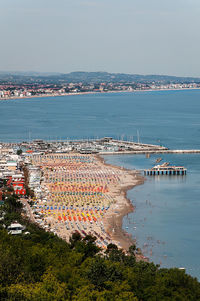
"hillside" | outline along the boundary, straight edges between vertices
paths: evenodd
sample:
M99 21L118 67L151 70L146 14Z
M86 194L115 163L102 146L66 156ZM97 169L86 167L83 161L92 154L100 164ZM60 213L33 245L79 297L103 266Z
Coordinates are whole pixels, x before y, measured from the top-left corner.
M118 73L96 72L73 72L65 74L57 73L48 73L26 72L0 72L0 84L12 83L19 84L30 84L34 83L55 84L59 84L72 82L76 83L80 82L87 83L99 83L104 82L109 83L107 82L120 83L152 83L152 82L165 84L172 83L188 83L195 82L200 83L200 78L186 77L180 77L164 75L148 75L128 74Z
M165 269L151 263L141 261L137 262L135 256L135 246L131 246L127 255L112 244L108 245L107 250L103 251L95 245L95 237L89 236L82 238L79 233L74 233L68 243L60 239L55 235L45 231L27 220L21 217L22 208L16 196L7 196L4 207L1 207L1 216L4 211L3 219L1 219L0 236L0 300L36 301L40 300L45 301L59 301L63 300L92 301L139 301L158 300L162 301L185 300L183 301L191 300L195 301L200 300L200 284L197 280L188 275L183 271L175 268L171 269ZM29 234L13 235L9 234L5 228L11 221L16 220L25 226Z

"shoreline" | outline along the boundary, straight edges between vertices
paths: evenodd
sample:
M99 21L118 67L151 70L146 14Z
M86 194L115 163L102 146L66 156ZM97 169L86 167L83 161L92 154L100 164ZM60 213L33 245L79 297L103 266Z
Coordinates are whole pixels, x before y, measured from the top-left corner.
M126 91L128 90L122 91L111 91L105 92L107 91L99 92L95 91L87 92L69 93L60 94L56 94L52 95L52 94L41 95L37 95L18 97L6 97L0 98L0 102L2 100L12 100L27 99L38 98L55 97L68 96L83 95L87 95L92 94L92 95L96 94L98 95L105 94L124 93L133 93L142 92L146 92L171 91L183 91L200 90L200 88L182 88L177 89L154 89L140 90Z
M127 252L130 246L137 243L132 236L122 228L124 216L134 211L134 206L131 201L127 196L127 191L138 185L142 185L146 179L138 171L126 169L122 167L106 163L104 158L99 155L81 155L78 153L67 153L67 158L62 154L51 154L50 158L43 157L39 155L34 158L32 162L33 166L39 166L43 173L44 178L41 184L42 196L36 194L36 210L40 216L43 215L41 226L52 232L67 241L68 241L73 232L77 231L86 235L86 232L97 237L97 244L101 244L104 249L110 243L116 244L120 248ZM99 197L88 196L76 197L78 191L80 186L81 191L86 191L82 188L92 189L89 191L98 191L98 187L103 189ZM138 248L136 255L136 260L147 260ZM97 186L96 187L92 184L95 178L100 180L102 186ZM63 191L71 191L66 198L63 193ZM82 183L80 180L85 173L85 179ZM60 192L62 195L56 197ZM68 171L71 170L71 177ZM43 199L46 201L44 206ZM85 196L85 193L80 194Z
M122 182L116 193L116 203L112 205L112 210L107 215L104 223L106 230L106 232L110 235L112 239L119 242L121 247L127 252L132 243L136 245L137 241L133 239L132 235L125 231L122 226L123 224L123 218L130 213L134 211L134 206L131 201L127 196L127 192L135 187L139 185L143 185L145 181L145 177L142 176L139 171L126 169L122 167L106 163L103 157L99 155L96 155L97 159L99 159L104 166L109 166L116 169L123 171L127 176L127 174L131 177L131 181L126 183L122 185ZM140 253L136 255L137 260L149 260ZM117 213L117 217L116 214L114 214Z

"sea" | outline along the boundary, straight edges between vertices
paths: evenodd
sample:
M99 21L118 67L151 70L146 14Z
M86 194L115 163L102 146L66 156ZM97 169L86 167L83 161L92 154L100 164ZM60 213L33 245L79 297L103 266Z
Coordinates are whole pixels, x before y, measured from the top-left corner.
M50 140L110 137L126 140L132 140L147 143L162 145L172 149L200 149L200 90L177 90L173 91L154 91L123 93L110 93L22 99L0 101L0 141L9 142L27 141L35 139L43 139ZM155 165L158 158L175 165L184 165L187 169L187 176L150 176L145 178L145 183L128 191L128 196L136 210L123 218L123 228L137 240L137 245L149 260L164 267L172 267L185 268L186 272L200 279L200 259L199 255L200 245L200 154L161 154L152 155L148 158L142 155L105 155L104 158L108 163L127 168L140 170L142 175L144 168L149 168Z

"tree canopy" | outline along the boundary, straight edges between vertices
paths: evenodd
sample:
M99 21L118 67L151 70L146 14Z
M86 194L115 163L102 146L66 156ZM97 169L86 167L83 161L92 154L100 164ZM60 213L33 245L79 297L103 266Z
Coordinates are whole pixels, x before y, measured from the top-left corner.
M19 209L18 200L8 199L6 204L1 210L7 210L5 217L10 223L13 213L15 218L20 218L20 222L24 224L31 235L19 235L13 236L1 225L0 230L0 300L39 301L37 300L48 301L76 300L79 301L101 301L105 300L110 301L144 301L165 300L163 301L180 300L200 300L200 284L198 280L188 275L183 271L176 268L168 269L164 269L155 264L141 261L137 262L135 256L135 246L131 247L127 255L112 244L108 245L107 250L103 251L95 245L95 237L89 235L83 238L78 233L74 233L68 244L50 232L46 232L42 229L19 216Z

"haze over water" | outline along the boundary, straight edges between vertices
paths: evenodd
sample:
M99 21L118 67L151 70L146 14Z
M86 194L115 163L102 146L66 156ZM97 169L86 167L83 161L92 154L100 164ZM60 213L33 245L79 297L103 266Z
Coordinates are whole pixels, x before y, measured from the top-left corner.
M25 99L0 101L0 141L19 141L38 138L47 139L81 138L111 136L116 138L130 136L137 140L137 130L141 142L148 143L162 144L172 149L200 149L200 89L191 91L166 91L89 95ZM178 266L186 268L187 272L200 279L200 261L199 257L200 241L200 221L199 217L200 207L200 154L177 154L170 154L166 155L152 155L149 159L142 155L105 156L107 162L133 169L142 169L154 166L156 158L161 157L166 161L176 165L184 165L188 170L187 176L173 177L166 176L154 177L148 177L144 185L139 186L128 192L128 196L136 207L136 211L124 219L124 228L128 227L127 231L137 238L138 246L142 248L144 253L154 261L168 267Z

